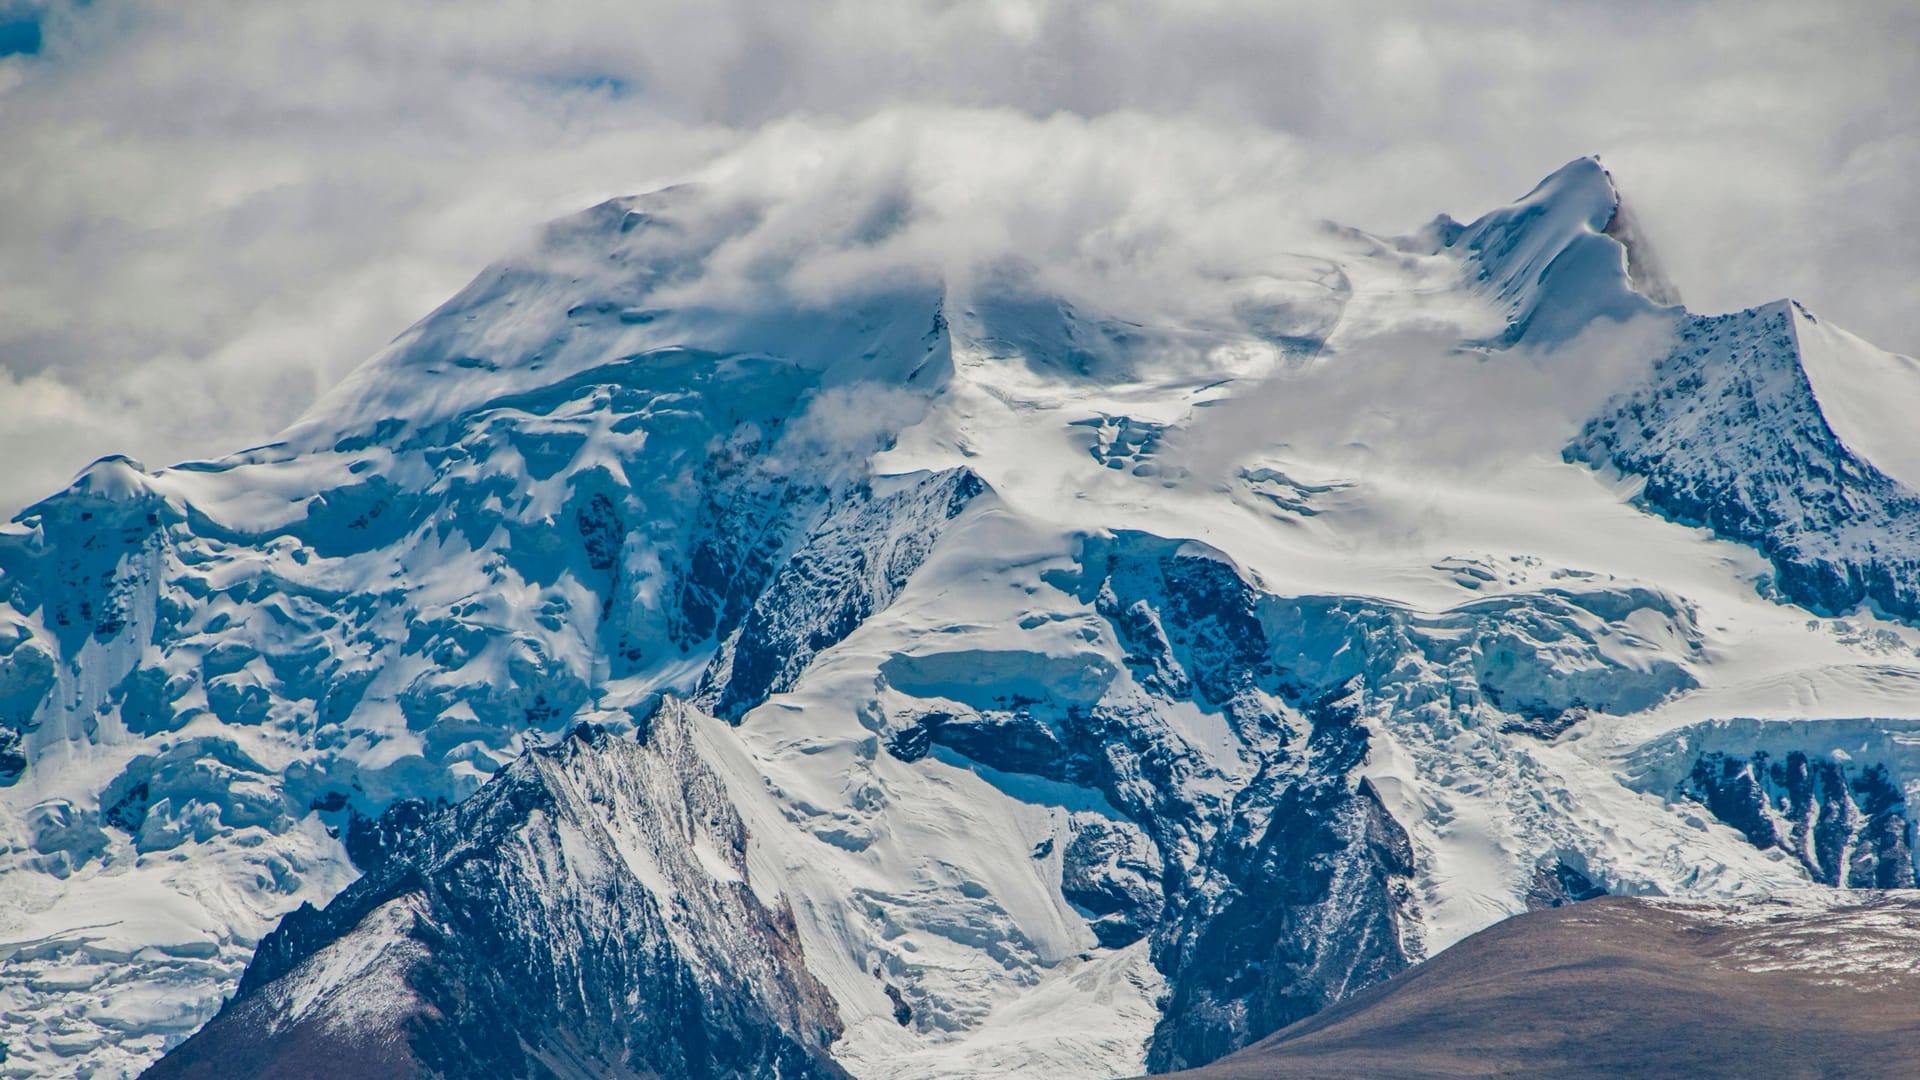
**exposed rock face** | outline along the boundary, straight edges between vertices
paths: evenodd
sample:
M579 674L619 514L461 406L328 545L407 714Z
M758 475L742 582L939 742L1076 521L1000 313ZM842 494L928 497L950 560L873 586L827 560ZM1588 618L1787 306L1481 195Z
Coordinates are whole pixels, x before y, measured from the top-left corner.
M551 748L531 751L458 807L388 818L392 840L365 875L322 910L300 908L263 941L233 1000L208 1026L148 1073L153 1077L300 1075L314 1061L334 1075L624 1077L844 1076L826 1052L840 1029L830 996L807 972L788 912L763 904L746 881L746 834L730 798L695 746L690 709L670 700L654 717L640 741L582 727Z
M1920 774L1920 753L1915 750L1912 721L1850 719L1821 722L1770 722L1747 719L1720 721L1683 728L1641 748L1633 761L1638 787L1701 806L1757 848L1791 857L1816 882L1846 888L1914 888L1917 880L1910 798Z
M1157 1069L1200 1064L1404 969L1421 957L1412 841L1364 776L1372 727L1435 729L1435 738L1451 739L1457 719L1428 715L1436 704L1476 709L1515 740L1539 737L1529 722L1589 706L1611 713L1640 710L1692 685L1685 668L1668 660L1628 667L1603 644L1611 626L1665 624L1684 642L1689 616L1668 598L1649 591L1558 592L1484 599L1436 616L1352 598L1275 598L1250 585L1229 560L1202 545L1124 533L1083 544L1078 571L1054 577L1055 584L1087 600L1112 628L1130 680L1109 671L1049 679L1052 690L1012 691L1004 678L988 685L1002 696L973 692L924 662L894 668L893 688L940 698L943 708L900 715L886 740L892 754L916 761L936 746L1002 771L1093 787L1150 837L1154 857L1081 863L1082 837L1070 844L1062 888L1092 915L1104 943L1125 943L1158 919L1151 941L1171 994L1147 1061ZM1167 719L1185 708L1215 716L1235 749L1228 758ZM1153 888L1141 870L1162 867ZM1084 686L1077 700L1057 688Z
M22 746L24 736L37 728L36 713L56 684L55 662L51 652L31 640L31 629L0 624L0 692L0 787L14 783L29 764Z
M698 701L720 716L735 720L770 694L789 690L815 654L841 641L871 615L891 601L942 534L947 524L987 489L981 481L965 469L910 480L892 493L877 496L868 483L856 487L828 512L781 567L727 639L704 675Z
M1065 899L1090 915L1092 929L1102 946L1121 947L1143 938L1158 925L1165 906L1161 888L1165 864L1151 838L1130 822L1115 822L1090 813L1072 817L1072 837L1063 853L1062 892Z
M1761 849L1779 848L1800 860L1815 881L1850 888L1913 888L1916 884L1912 831L1904 794L1883 764L1859 768L1833 759L1811 759L1804 751L1789 751L1777 760L1764 749L1743 760L1714 752L1699 757L1682 792L1699 801Z
M1354 791L1338 781L1314 780L1289 786L1275 801L1267 830L1216 855L1212 869L1220 895L1203 894L1164 936L1173 997L1152 1045L1148 1063L1155 1069L1174 1069L1208 1061L1405 969L1420 957L1409 927L1414 867L1409 839L1363 779Z
M1559 859L1540 863L1529 885L1526 897L1528 910L1553 908L1594 899L1608 894L1584 873Z
M1786 301L1724 316L1690 316L1680 322L1674 349L1655 364L1649 378L1588 423L1566 456L1646 479L1640 496L1652 509L1757 548L1772 564L1778 589L1787 599L1826 614L1846 613L1865 603L1909 622L1920 622L1920 497L1849 450L1835 434L1802 368L1795 306Z
M1680 293L1665 273L1660 261L1639 225L1637 216L1629 208L1625 200L1620 198L1611 218L1603 229L1603 234L1616 240L1624 250L1629 280L1634 289L1656 304L1664 306L1680 306L1683 302Z

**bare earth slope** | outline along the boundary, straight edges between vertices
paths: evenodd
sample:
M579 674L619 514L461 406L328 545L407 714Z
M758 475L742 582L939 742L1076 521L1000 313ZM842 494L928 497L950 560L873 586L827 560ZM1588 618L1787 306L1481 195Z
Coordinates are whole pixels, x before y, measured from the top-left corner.
M1902 892L1863 904L1809 912L1764 904L1738 912L1613 897L1521 915L1469 938L1426 963L1205 1068L1171 1075L1191 1080L1375 1077L1884 1077L1920 1075L1920 971L1915 968L1913 941L1920 933L1920 901Z

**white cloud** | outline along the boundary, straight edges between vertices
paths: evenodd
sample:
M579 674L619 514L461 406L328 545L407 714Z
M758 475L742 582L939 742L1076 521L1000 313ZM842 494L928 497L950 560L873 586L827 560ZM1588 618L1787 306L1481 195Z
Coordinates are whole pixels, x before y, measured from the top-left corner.
M1911 4L1488 2L1373 0L1337 5L1198 2L660 0L476 7L430 2L0 3L0 13L42 21L43 51L0 59L0 510L18 507L102 452L127 451L156 463L258 443L299 413L316 393L548 218L605 197L720 173L774 204L829 208L838 184L842 221L771 217L737 258L769 258L780 243L806 251L814 284L829 288L882 261L951 267L982 251L1019 250L1070 276L1138 263L1175 276L1243 271L1283 221L1321 215L1380 230L1407 229L1443 210L1465 217L1513 197L1573 155L1603 154L1694 308L1720 311L1788 294L1888 347L1920 353L1920 119L1920 16ZM890 192L904 201L907 225L851 247L821 240L858 231Z

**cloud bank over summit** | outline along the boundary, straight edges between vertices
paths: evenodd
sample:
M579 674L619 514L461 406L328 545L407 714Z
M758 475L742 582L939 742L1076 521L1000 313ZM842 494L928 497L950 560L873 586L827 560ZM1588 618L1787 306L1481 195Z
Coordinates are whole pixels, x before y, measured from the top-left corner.
M746 300L770 285L830 298L878 274L949 274L1032 265L1063 295L1096 288L1115 308L1199 318L1240 298L1209 283L1253 279L1320 218L1387 233L1412 230L1439 208L1471 218L1578 154L1602 153L1695 310L1727 310L1789 295L1888 348L1920 352L1920 257L1905 239L1920 228L1920 127L1907 105L1920 89L1920 16L1902 4L1419 4L1390 0L1334 6L1013 0L979 3L576 3L475 13L435 4L202 5L0 0L0 24L33 28L34 47L0 61L0 392L0 510L15 510L102 453L125 450L156 465L269 438L358 362L546 220L601 199L694 180L731 193L756 222L700 286Z

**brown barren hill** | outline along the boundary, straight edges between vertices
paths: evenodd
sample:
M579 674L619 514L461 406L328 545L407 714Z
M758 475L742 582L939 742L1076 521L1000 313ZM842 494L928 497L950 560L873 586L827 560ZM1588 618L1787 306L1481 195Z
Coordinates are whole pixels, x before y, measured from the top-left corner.
M1920 893L1855 894L1846 905L1812 909L1781 904L1711 907L1612 897L1518 916L1470 937L1418 967L1205 1067L1168 1075L1187 1080L1339 1080L1343 1078L1564 1077L1789 1078L1920 1077Z

